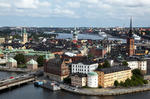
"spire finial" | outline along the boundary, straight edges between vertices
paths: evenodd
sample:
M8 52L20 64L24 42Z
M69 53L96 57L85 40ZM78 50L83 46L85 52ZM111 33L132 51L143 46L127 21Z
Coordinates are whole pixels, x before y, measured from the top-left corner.
M131 15L130 21L130 25L129 36L132 37L133 33L132 35L133 31L132 22L132 17Z

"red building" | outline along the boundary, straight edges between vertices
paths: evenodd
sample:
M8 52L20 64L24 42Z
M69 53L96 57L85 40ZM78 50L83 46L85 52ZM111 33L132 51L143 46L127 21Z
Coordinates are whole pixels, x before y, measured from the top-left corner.
M62 82L64 78L68 77L69 75L69 68L66 64L63 59L59 58L55 58L48 60L46 64L45 62L44 68L44 72L45 76L49 77L49 79L56 81Z

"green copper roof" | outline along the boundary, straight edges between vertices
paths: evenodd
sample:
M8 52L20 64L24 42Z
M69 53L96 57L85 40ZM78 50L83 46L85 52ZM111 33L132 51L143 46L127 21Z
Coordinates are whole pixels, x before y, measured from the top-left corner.
M31 59L31 60L26 63L28 64L38 64L35 60Z
M99 75L95 72L89 72L88 75L95 76Z
M8 58L8 62L18 62L16 60L12 58Z
M24 30L24 34L26 34L27 33L25 27Z

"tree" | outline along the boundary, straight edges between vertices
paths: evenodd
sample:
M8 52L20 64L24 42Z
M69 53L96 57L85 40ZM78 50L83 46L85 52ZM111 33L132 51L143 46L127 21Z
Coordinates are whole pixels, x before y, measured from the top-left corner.
M122 64L124 66L128 66L128 65L127 61L123 61Z
M104 68L106 68L110 67L110 64L106 59L103 65Z
M44 56L40 56L37 58L38 66L40 67L44 65Z
M116 80L115 79L114 86L118 87L116 86L119 86L119 82Z
M140 76L138 77L143 77L143 75L140 69L136 69L132 70L133 75L135 75L136 77Z
M22 54L17 54L14 58L20 66L20 64L25 64L26 63L26 59L24 55Z

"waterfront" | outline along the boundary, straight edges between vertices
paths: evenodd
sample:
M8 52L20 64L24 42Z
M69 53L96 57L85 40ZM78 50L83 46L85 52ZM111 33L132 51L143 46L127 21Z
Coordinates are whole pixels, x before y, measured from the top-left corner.
M22 87L17 87L13 89L4 91L0 93L0 99L51 99L49 98L54 99L128 99L126 98L131 99L141 99L141 98L145 99L149 99L150 95L150 91L144 92L135 93L123 95L115 96L89 96L74 94L69 92L63 91L59 91L53 92L49 90L38 87L33 87L35 86L31 83L29 83L29 84L21 86ZM12 74L14 75L15 73L0 72L0 75L1 77L12 76Z

